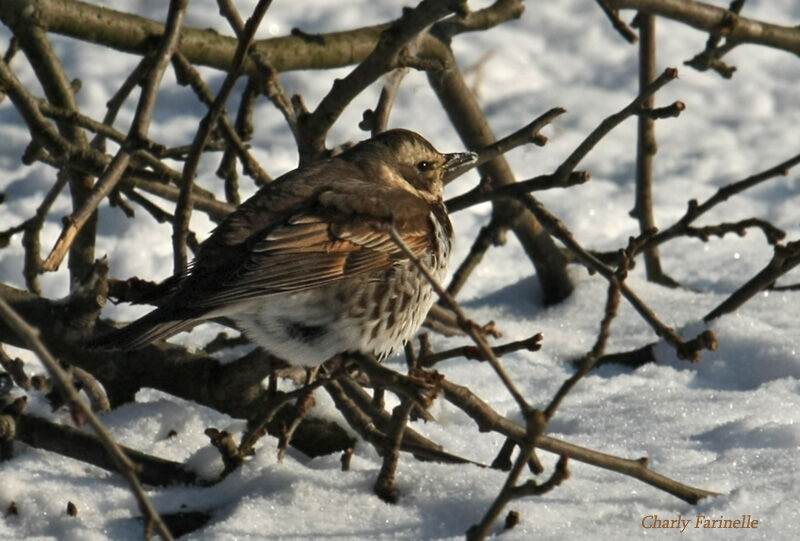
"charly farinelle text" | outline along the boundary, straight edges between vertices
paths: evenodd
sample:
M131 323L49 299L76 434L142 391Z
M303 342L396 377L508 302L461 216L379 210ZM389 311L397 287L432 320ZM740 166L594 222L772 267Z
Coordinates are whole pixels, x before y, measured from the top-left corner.
M677 529L682 533L696 529L757 529L759 524L759 519L753 519L751 515L742 515L735 518L726 517L722 515L717 517L698 514L693 517L684 517L679 514L675 517L661 516L653 514L643 516L641 523L642 527L646 529Z

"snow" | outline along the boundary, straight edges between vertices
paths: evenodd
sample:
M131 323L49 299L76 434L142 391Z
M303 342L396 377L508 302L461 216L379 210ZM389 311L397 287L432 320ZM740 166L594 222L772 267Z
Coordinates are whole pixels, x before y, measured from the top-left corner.
M800 399L799 293L772 291L712 323L720 347L695 366L679 360L665 343L656 348L659 362L636 369L604 366L586 377L569 395L547 431L552 436L626 458L648 457L654 471L721 494L694 507L631 478L572 461L572 477L548 495L513 502L523 521L502 539L633 538L673 535L641 526L645 516L692 519L684 535L696 539L797 539L800 534ZM399 503L389 506L371 493L381 459L369 445L359 441L349 472L341 472L338 455L311 459L294 450L279 464L274 439L264 438L255 457L216 486L151 488L147 491L160 512L212 510L211 521L186 539L460 539L468 526L479 521L505 481L505 473L477 467L422 463L403 455L398 472ZM507 155L519 179L551 172L603 118L627 104L637 93L637 48L622 41L592 1L530 2L523 17L491 31L458 36L453 43L460 66L470 66L490 50L480 83L481 103L496 134L503 136L553 106L569 110L547 130L548 146L517 149ZM739 68L731 82L681 65L703 48L707 36L678 23L658 20L659 68L678 66L681 76L656 96L659 106L680 99L688 106L679 119L658 120L655 195L656 221L665 227L681 216L689 199L705 200L719 187L775 165L795 154L800 122L800 62L789 53L742 45L725 59ZM572 370L569 362L592 346L602 314L606 285L602 278L571 267L577 290L564 303L544 309L532 267L511 234L507 246L492 249L458 298L476 321L495 320L508 341L544 332L543 350L510 354L504 360L527 399L542 408ZM14 500L20 514L0 519L1 539L121 540L142 538L137 506L122 478L84 463L18 444L15 458L0 465L0 513ZM663 268L687 288L672 290L645 282L641 264L630 274L629 285L667 322L689 339L703 329L702 317L766 264L772 251L755 230L743 238L675 240L661 247ZM589 184L540 196L585 247L607 250L623 246L638 227L627 214L633 204L632 178L635 159L635 121L628 120L602 141L581 166L593 174ZM172 460L185 461L210 478L223 466L203 431L209 426L241 433L244 422L153 390L144 390L130 403L102 417L120 443ZM133 222L106 205L101 209L98 254L109 253L114 277L160 279L171 273L170 227L143 213ZM9 197L0 209L0 231L30 217L56 174L45 165L23 166L19 159L30 137L8 100L0 104L0 191ZM282 35L297 26L307 32L324 32L380 22L399 14L399 2L315 0L313 10L304 2L274 2L259 36ZM139 59L56 36L52 40L70 75L84 80L78 103L86 114L102 118L107 100ZM798 239L798 172L793 170L719 206L700 221L709 224L756 216L766 218ZM445 152L463 149L422 74L412 72L403 83L391 124L419 131ZM503 441L497 434L481 434L464 414L439 399L430 410L439 422L412 425L453 452L488 464ZM202 113L193 96L166 73L151 133L156 140L175 145L188 143ZM296 166L296 150L281 115L264 100L259 104L253 154L275 176ZM499 412L519 421L516 404L486 364L451 359L437 368L451 381L469 386ZM613 324L609 350L622 352L656 340L654 333L624 300ZM299 92L313 106L347 68L323 73L287 73L280 76L289 93ZM750 0L743 14L791 27L800 24L800 4L791 0ZM375 84L349 107L330 134L329 144L365 137L356 127L363 109L374 106L379 89ZM453 215L458 240L453 262L462 261L478 228L487 222L491 207L484 205ZM186 24L229 33L212 0L191 1ZM22 286L22 249L18 237L0 253L0 281ZM758 529L720 531L693 528L695 516L759 519ZM59 198L43 231L43 250L53 246L70 201ZM113 0L108 5L164 19L165 2ZM46 296L65 296L69 278L64 270L42 276ZM200 184L221 194L213 160L202 161ZM199 346L217 331L209 326L175 340ZM40 92L27 62L17 57L12 65L24 82ZM340 418L326 394L317 392L316 415ZM142 308L109 307L104 315L125 320L142 313ZM123 107L117 126L125 130L135 108L136 94ZM202 239L213 224L196 212L191 225ZM452 196L473 186L478 177L471 175L447 188ZM48 415L45 400L33 391L29 411ZM202 72L214 89L223 81L221 73L205 68ZM435 337L436 349L466 342ZM77 504L78 516L66 515L67 500ZM541 452L549 473L557 457ZM797 269L780 283L800 282ZM245 16L255 1L237 2ZM8 44L8 31L0 27L0 45ZM32 365L32 355L9 348ZM250 194L255 188L245 179L242 188ZM386 363L401 370L397 356Z

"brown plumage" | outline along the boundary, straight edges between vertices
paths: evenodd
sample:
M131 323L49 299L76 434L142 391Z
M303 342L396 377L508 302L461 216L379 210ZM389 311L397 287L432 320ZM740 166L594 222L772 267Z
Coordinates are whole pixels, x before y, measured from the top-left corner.
M390 238L385 226L392 224L409 247L440 279L446 272L452 238L452 228L442 201L442 180L444 173L475 160L474 153L441 154L420 135L406 130L392 130L358 144L339 155L287 173L260 190L225 219L201 246L195 261L177 281L170 296L160 307L124 328L94 342L93 347L108 349L133 349L183 330L203 320L221 316L231 317L249 338L274 354L296 364L317 365L335 354L350 351L385 356L416 332L434 299L430 285Z

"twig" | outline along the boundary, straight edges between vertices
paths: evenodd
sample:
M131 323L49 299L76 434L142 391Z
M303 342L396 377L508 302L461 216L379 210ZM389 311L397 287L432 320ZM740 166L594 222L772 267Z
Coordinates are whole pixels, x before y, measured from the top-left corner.
M764 268L746 283L733 293L724 301L705 316L702 320L709 322L723 315L734 311L758 293L766 288L778 278L800 264L800 240L795 240L784 245L778 244L774 246L774 255Z
M364 111L362 121L358 124L362 130L369 131L373 137L385 131L388 127L389 117L402 80L408 72L408 68L397 68L386 75L377 106L374 111L370 110Z
M227 116L222 111L218 114L217 125L221 128L220 131L229 148L233 149L251 176L260 184L268 183L272 178L263 170L257 161L250 154L241 138ZM202 79L198 71L178 52L172 59L179 81L188 83L205 106L213 107L216 98ZM187 156L191 154L192 146L189 146ZM208 143L204 149L208 147Z
M300 406L313 406L313 398L310 403L307 397L310 397L313 390L326 384L329 378L323 377L319 377L315 380L307 384L300 388L290 392L277 394L268 398L268 404L264 411L260 413L258 417L248 423L248 428L242 439L238 449L239 454L242 458L252 454L256 443L266 432L266 428L283 405L292 400L297 399L306 399L305 404Z
M156 52L152 51L143 57L134 69L128 76L117 91L107 103L107 111L102 123L111 128L121 107L134 88L141 83L143 78L151 68ZM105 134L97 130L96 136L91 141L91 147L105 153Z
M548 139L539 133L542 129L554 121L557 117L566 112L563 108L557 107L551 109L540 116L527 125L507 136L485 147L478 151L478 160L468 167L460 168L455 172L455 176L445 178L446 183L451 181L457 176L496 158L524 144L532 143L542 147Z
M777 243L785 237L786 233L765 220L754 218L750 218L730 223L726 222L719 224L700 227L695 227L687 226L684 231L684 235L698 238L704 242L708 241L710 236L714 235L721 238L728 233L735 233L740 236L745 236L748 228L759 228L763 233L768 243L773 245Z
M566 188L584 183L590 180L589 172L582 171L574 171L565 177L555 174L537 176L531 179L501 186L488 190L479 186L461 195L448 199L445 203L449 213L456 212L484 202L507 198L515 198L533 191L539 191L557 188Z
M728 12L721 20L718 27L710 32L705 49L694 57L683 63L701 71L712 69L725 78L731 78L736 70L736 67L728 65L720 59L738 44L729 38L724 46L718 46L722 36L728 36L736 23L737 18L746 0L732 0L728 8Z
M380 453L386 444L386 434L390 431L391 417L385 410L376 410L370 406L370 398L357 383L348 377L344 376L325 383L325 389L333 400L337 409L341 412L350 427L358 433L363 439L367 441ZM483 466L483 465L449 453L443 450L441 446L437 445L407 426L403 433L401 450L411 454L419 460L453 464L463 464L467 463Z
M606 304L603 318L600 325L600 331L593 347L579 362L579 370L565 381L553 397L544 412L548 420L552 419L556 410L569 392L595 365L604 352L610 333L610 328L612 321L616 317L620 299L620 292L617 284L610 283L608 288Z
M294 417L288 427L284 427L280 436L278 446L278 460L283 461L293 436L300 424L306 417L316 403L313 397L313 388L309 386L313 379L317 374L319 366L313 369L306 369L306 390L297 399L294 408Z
M249 78L242 95L234 126L239 136L243 142L249 140L252 136L253 129L252 118L258 94L258 84L253 77ZM238 174L236 168L236 152L232 146L226 145L222 158L216 172L217 176L223 178L225 182L225 195L228 202L237 205L242 201L239 192ZM255 179L257 185L261 185L262 181L258 180L256 175L250 173L248 168L244 165L244 174L250 174Z
M597 0L598 4L609 20L616 31L627 41L632 44L638 42L638 37L636 34L619 16L618 10L610 8L605 0Z
M397 494L394 487L396 471L398 463L403 436L414 402L407 398L403 398L400 404L394 408L390 428L386 436L386 441L383 451L383 461L374 486L375 493L383 500L389 503L395 503L397 499Z
M591 132L556 170L554 174L557 178L564 179L568 178L578 164L601 139L628 117L636 113L648 99L666 84L678 77L678 70L674 68L667 68L662 74L641 90L638 96L623 109L603 120L600 125Z
M486 361L487 360L480 348L473 346L463 346L439 352L424 353L419 355L419 365L422 367L430 367L444 360L461 357L472 360ZM493 352L498 358L512 352L524 350L533 352L541 349L541 341L544 337L540 332L528 338L497 346L491 348Z
M30 380L24 369L24 363L21 359L17 358L12 359L6 352L4 348L0 344L0 365L11 377L16 385L22 389L27 390L30 388Z
M493 214L499 217L501 223L508 224L536 269L536 274L544 293L544 304L550 304L560 302L569 296L573 290L573 285L567 270L567 261L552 239L531 214L527 212L518 202L510 199L501 199L493 204ZM425 53L435 55L445 67L444 71L428 72L428 81L456 130L467 148L473 149L486 147L496 140L481 108L462 76L452 52L448 47L438 45ZM478 168L482 177L490 179L497 187L517 182L508 161L502 155Z
M460 12L437 23L434 28L434 34L441 37L448 42L456 35L461 33L486 30L512 19L520 18L524 10L523 0L497 0L491 5L476 11L471 11L466 8Z
M120 448L90 408L83 402L71 383L69 378L56 359L52 357L50 353L38 337L38 331L23 321L11 307L0 297L0 318L20 336L46 367L53 380L66 400L76 406L92 427L109 455L112 459L117 470L123 475L130 486L142 512L147 518L148 529L151 523L165 540L171 540L172 536L162 521L143 489L136 475L136 467Z
M638 221L640 233L654 229L656 225L653 209L653 163L657 148L654 119L648 114L638 114L637 125L635 203L630 215ZM636 22L640 32L639 53L639 91L644 94L656 76L656 18L652 15L639 12L636 17ZM663 271L657 246L652 246L643 250L647 280L671 287L679 285ZM640 109L643 113L653 111L655 100L652 92L640 103Z

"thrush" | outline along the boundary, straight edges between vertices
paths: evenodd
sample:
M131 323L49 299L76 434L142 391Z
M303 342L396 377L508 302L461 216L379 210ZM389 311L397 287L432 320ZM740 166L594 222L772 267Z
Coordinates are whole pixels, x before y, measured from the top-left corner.
M423 137L411 131L396 129L361 142L340 154L287 173L264 187L224 219L200 247L194 261L184 273L174 278L169 296L152 312L90 345L102 349L135 349L189 328L202 321L223 316L232 319L250 340L289 363L314 366L338 354L350 352L386 357L417 331L434 301L434 291L425 277L393 240L386 226L392 226L412 252L440 280L446 275L454 233L443 202L443 176L477 159L474 153L441 154Z

